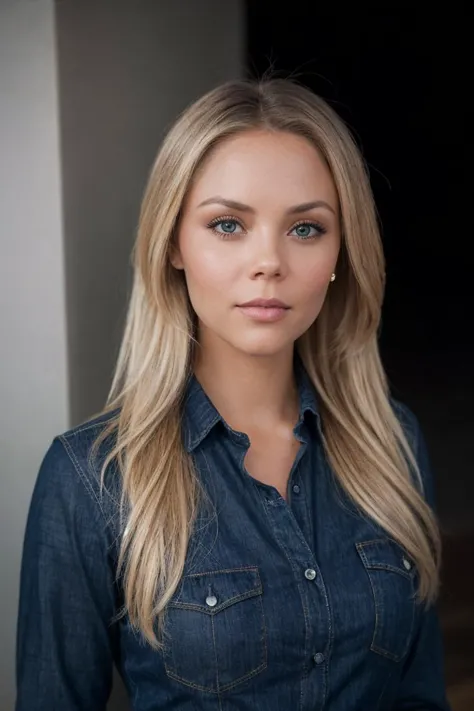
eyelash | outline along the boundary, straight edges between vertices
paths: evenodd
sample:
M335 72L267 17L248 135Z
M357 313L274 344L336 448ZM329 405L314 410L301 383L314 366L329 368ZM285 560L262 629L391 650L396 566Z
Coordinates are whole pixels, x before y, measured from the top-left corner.
M228 233L220 232L215 229L218 225L224 222L235 222L244 230L243 226L239 220L234 217L229 215L230 216L222 216L211 221L207 226L210 229L220 238L225 241L233 238L236 233ZM290 231L291 232L303 225L307 225L314 228L317 232L317 234L309 237L302 237L296 238L300 241L313 241L324 235L328 230L319 222L308 220L301 220L292 227Z

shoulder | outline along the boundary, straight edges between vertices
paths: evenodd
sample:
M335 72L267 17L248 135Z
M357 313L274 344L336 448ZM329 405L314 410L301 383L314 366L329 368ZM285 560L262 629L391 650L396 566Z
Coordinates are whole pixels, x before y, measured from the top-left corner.
M107 434L107 431L116 420L120 410L115 410L111 412L104 413L86 421L75 427L57 435L53 441L53 445L57 442L61 443L67 455L73 464L78 476L82 478L86 487L95 488L100 481L102 466L115 445L116 441L116 431ZM107 480L110 484L113 472L109 470ZM95 444L100 438L100 444L95 452L93 448Z
M119 409L115 409L115 410L102 413L66 431L57 435L57 438L65 439L73 441L87 442L93 440L97 436L116 418L120 411Z
M418 437L420 433L420 425L417 417L413 411L404 403L391 397L390 403L395 414L401 425L406 437L409 441L410 445L416 449L417 445Z
M399 421L416 460L420 475L422 488L422 492L430 506L434 507L435 503L435 487L427 445L424 433L417 416L406 404L392 398L390 401L393 409Z
M32 509L54 512L58 515L76 519L86 512L88 517L92 516L101 527L108 526L117 519L120 496L120 478L113 463L107 467L104 479L104 486L101 486L101 470L107 456L113 447L115 438L113 434L105 438L98 449L96 456L92 458L92 448L97 438L103 434L116 415L116 411L98 416L73 428L58 434L54 437L42 459L35 485L32 502Z

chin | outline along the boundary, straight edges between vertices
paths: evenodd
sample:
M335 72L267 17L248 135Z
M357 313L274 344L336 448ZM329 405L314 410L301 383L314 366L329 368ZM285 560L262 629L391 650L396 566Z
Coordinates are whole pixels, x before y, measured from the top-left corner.
M286 339L285 340L277 339L262 338L249 341L236 342L235 339L231 342L234 348L249 356L258 357L270 357L278 355L294 346L294 341Z

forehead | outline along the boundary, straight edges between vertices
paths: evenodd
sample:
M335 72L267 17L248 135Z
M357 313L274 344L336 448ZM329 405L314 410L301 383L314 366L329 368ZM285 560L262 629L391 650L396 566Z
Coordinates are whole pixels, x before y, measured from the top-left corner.
M253 205L258 201L264 202L276 200L290 204L318 199L324 199L337 207L337 193L331 173L325 161L315 146L307 138L287 132L256 130L241 133L220 142L206 158L194 178L188 196L188 204L194 205L211 196L217 194Z

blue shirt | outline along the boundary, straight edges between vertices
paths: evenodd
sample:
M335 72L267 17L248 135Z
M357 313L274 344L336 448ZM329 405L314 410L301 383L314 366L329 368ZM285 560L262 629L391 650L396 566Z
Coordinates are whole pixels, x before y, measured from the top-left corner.
M183 441L214 507L202 505L189 546L183 578L167 609L165 650L155 651L132 630L128 617L113 621L123 602L123 591L115 575L121 532L118 511L120 480L112 466L107 475L108 495L99 493L99 470L109 444L104 444L95 468L88 460L89 448L105 422L102 416L55 438L41 465L30 508L23 552L17 650L17 711L104 711L111 689L113 662L119 668L135 711L248 711L448 711L445 695L442 645L435 607L425 608L415 602L417 568L403 549L349 500L333 475L324 455L316 394L302 366L296 365L301 410L294 434L302 442L290 474L287 501L272 487L252 479L243 466L249 442L247 435L232 430L216 410L194 376L189 382L183 413ZM414 444L430 504L432 488L425 446L416 419L406 407L393 403L408 436Z

